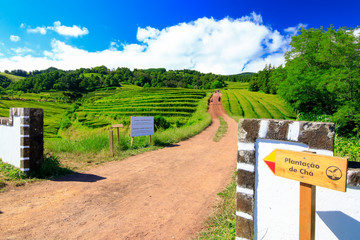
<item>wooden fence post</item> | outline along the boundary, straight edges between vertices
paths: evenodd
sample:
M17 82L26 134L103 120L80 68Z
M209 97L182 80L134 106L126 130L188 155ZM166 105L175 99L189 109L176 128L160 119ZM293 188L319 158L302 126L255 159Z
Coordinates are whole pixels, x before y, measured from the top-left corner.
M118 145L120 145L120 141L119 128L123 128L124 127L123 124L113 124L112 127L115 128L116 128L117 136L117 141Z
M109 130L109 140L110 156L112 157L114 156L114 152L113 139L113 131L111 130Z
M116 128L117 132L117 140L119 146L120 141L119 132L119 128L118 127Z

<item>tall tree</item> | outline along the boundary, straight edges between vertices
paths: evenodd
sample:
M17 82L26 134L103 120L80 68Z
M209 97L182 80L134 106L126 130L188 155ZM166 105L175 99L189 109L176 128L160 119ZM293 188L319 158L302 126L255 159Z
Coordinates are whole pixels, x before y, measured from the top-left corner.
M325 30L324 28L316 29L302 29L299 35L293 37L290 44L292 48L285 56L286 60L286 80L282 82L279 87L279 94L286 100L293 105L295 109L304 112L311 112L319 114L333 114L333 119L339 123L339 130L345 132L358 131L360 127L360 39L359 35L354 32L354 29L342 28L336 30L333 26Z

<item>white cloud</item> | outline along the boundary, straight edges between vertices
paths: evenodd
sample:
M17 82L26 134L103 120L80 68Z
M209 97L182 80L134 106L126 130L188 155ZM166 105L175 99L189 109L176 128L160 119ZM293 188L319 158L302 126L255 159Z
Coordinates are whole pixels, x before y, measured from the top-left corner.
M75 26L74 24L72 27L64 26L63 24L62 26L60 21L56 21L55 23L54 21L54 26L50 27L47 27L47 29L52 30L56 32L61 35L73 37L77 37L81 36L86 35L89 33L88 29L85 27Z
M43 35L45 35L47 32L46 27L37 27L33 29L32 28L28 28L27 31L29 33L39 33Z
M284 64L285 60L284 55L281 53L275 53L277 54L270 55L264 58L259 58L252 61L244 67L243 72L258 72L258 71L263 69L265 65L278 66Z
M256 72L264 68L265 64L276 66L284 63L283 53L289 48L290 34L281 35L279 31L273 30L264 24L261 15L253 14L237 19L226 18L219 20L204 17L188 23L182 23L159 30L152 27L138 28L137 36L138 44L121 44L123 49L119 50L120 43L114 41L110 42L109 49L95 52L90 52L67 44L54 38L51 43L51 50L43 52L43 57L34 57L29 54L4 59L0 57L0 68L9 69L22 69L26 70L43 69L53 66L64 70L104 65L109 68L126 67L143 69L157 67L163 67L167 69L192 69L204 72L211 72L221 74L233 74L248 71ZM64 35L77 37L87 32L87 28L61 26L61 22L55 22L52 30L57 31ZM287 33L293 34L292 28L288 28Z
M302 28L306 28L308 26L305 24L299 23L297 26L293 27L289 27L283 30L286 32L292 35L297 35Z
M21 47L18 48L11 48L12 51L19 55L21 55L33 52L34 51L26 47L21 48Z
M239 20L244 21L253 22L257 24L261 24L263 23L262 16L259 14L255 14L257 13L253 12L248 16L244 16Z
M53 26L44 26L40 27L32 28L23 23L19 26L22 28L26 28L27 26L27 32L30 33L39 33L43 35L47 34L48 30L53 31L61 35L69 37L77 37L89 34L89 32L87 28L74 25L72 27L61 25L61 21L57 21L53 23Z
M16 42L20 41L20 37L15 35L11 35L10 38L10 39L12 42Z
M353 33L355 37L359 37L360 35L360 28L356 28L354 31L354 33Z
M137 40L141 42L146 42L151 39L154 39L159 36L160 32L159 30L148 26L148 27L144 28L146 29L138 27L137 36Z
M120 47L118 43L116 41L112 41L111 43L110 41L110 48L109 49L113 51L119 50L117 49Z

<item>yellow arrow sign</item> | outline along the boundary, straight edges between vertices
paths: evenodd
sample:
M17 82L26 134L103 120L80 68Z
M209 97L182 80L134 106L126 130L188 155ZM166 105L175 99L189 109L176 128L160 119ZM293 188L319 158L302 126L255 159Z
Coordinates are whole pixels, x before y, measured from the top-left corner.
M347 169L347 158L333 157L309 153L278 149L276 149L263 159L276 176L287 178L310 184L344 192L346 191Z

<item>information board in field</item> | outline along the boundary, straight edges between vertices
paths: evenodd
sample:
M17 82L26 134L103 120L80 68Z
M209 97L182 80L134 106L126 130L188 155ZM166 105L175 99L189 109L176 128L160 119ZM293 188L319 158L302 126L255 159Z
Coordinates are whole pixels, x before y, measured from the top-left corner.
M131 137L142 136L153 135L154 133L154 117L131 117L131 131L130 135Z

